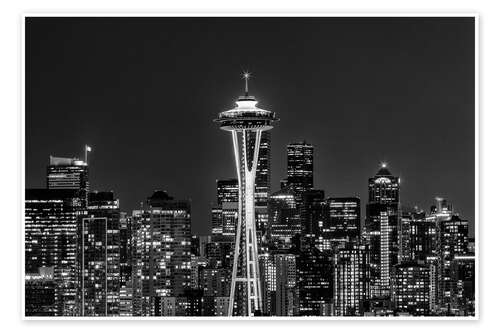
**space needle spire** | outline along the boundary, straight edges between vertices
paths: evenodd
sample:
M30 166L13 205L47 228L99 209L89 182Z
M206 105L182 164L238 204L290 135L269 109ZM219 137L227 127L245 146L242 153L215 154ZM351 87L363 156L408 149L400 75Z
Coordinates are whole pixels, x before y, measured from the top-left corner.
M245 80L245 95L239 97L234 108L220 113L214 121L219 124L220 129L231 132L233 145L236 169L238 177L239 198L238 203L238 216L237 220L230 295L228 315L253 316L262 312L262 293L259 274L258 249L255 216L255 179L262 132L273 128L273 124L277 119L274 112L258 108L256 99L248 94L248 82L251 74L245 71L242 76Z

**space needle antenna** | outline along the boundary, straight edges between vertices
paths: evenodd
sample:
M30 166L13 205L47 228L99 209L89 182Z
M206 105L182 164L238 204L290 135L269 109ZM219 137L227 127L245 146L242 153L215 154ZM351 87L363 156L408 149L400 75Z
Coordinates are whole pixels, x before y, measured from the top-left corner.
M243 77L245 81L245 96L248 96L248 82L251 76L251 72L250 74L248 71L246 71L243 73Z

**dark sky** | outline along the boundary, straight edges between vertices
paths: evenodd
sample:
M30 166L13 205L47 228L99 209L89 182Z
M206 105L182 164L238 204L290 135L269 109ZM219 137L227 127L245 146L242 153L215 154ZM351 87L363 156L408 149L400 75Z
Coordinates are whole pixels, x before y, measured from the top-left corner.
M325 190L328 196L358 195L366 205L368 177L376 173L380 161L387 161L392 173L401 177L401 204L428 209L436 195L446 197L463 217L474 221L474 18L28 18L26 32L26 187L45 187L45 171L49 155L83 157L84 144L92 145L90 178L92 190L113 190L120 199L122 210L131 212L156 189L164 189L175 197L192 199L194 232L208 233L210 203L215 201L215 179L236 176L230 135L218 129L212 121L220 111L230 109L243 88L240 72L247 69L253 73L249 91L260 101L259 106L276 112L281 120L272 131L272 184L275 191L286 172L286 143L304 139L315 146L315 187Z

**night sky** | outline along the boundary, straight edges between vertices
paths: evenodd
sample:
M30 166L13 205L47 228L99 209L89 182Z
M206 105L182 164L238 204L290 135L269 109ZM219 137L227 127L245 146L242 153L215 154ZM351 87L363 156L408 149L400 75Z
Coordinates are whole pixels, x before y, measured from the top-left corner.
M85 143L93 147L90 159L91 190L113 190L120 200L121 210L131 212L156 189L163 189L176 198L192 200L193 232L208 234L210 226L210 206L216 199L216 179L236 177L230 134L219 130L213 120L219 112L232 108L244 88L241 71L251 71L250 93L258 98L260 107L274 111L281 120L272 131L272 189L277 190L286 172L286 144L303 139L315 146L315 188L324 189L327 196L360 196L364 207L366 203L368 178L376 173L381 161L387 161L392 173L401 177L401 204L428 209L437 195L447 198L461 216L474 222L474 18L28 18L26 29L26 187L44 187L49 155L82 158Z

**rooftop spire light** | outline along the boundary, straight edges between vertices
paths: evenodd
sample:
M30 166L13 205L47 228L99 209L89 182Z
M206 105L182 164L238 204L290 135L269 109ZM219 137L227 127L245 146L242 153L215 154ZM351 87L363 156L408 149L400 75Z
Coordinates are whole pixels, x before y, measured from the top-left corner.
M248 82L251 76L251 73L247 71L246 70L243 74L243 77L245 81L245 95L248 96Z

